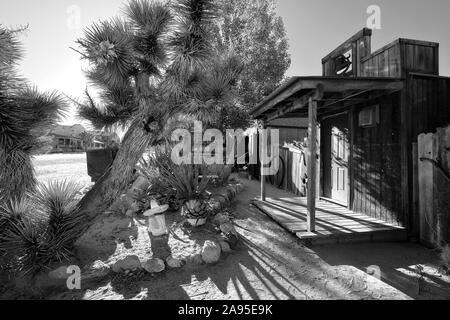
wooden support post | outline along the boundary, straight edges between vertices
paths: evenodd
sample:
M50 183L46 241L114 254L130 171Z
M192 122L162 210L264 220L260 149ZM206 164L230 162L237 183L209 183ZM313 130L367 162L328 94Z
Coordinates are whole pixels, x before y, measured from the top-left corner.
M315 218L316 196L316 166L317 164L316 159L317 149L316 151L317 128L317 101L312 98L309 99L308 120L308 148L307 171L307 232L315 232Z
M260 142L260 153L261 171L260 177L261 187L261 201L266 201L266 184L264 172L264 165L262 159L266 156L267 152L266 148L268 148L266 144L267 140L264 136L263 132L261 130L259 142ZM263 122L262 129L266 129L264 124Z

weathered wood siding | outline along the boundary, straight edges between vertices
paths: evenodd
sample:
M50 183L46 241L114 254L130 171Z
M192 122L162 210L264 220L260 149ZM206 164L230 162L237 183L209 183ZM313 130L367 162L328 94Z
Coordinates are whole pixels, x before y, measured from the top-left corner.
M438 51L439 47L437 43L428 42L404 39L398 39L392 43L376 51L370 55L361 59L361 76L368 77L396 77L394 78L406 77L408 73L413 72L430 74L434 75L438 75L439 71L439 56Z
M352 148L351 172L353 193L351 207L354 211L363 213L390 223L401 226L405 224L405 216L402 210L401 188L400 137L400 94L392 94L379 99L370 100L362 106L355 107L353 114L353 120L354 134ZM363 128L358 126L358 114L363 106L380 105L380 123L376 126Z
M434 133L436 128L448 125L450 121L450 78L434 77L423 75L418 75L412 74L408 80L408 91L411 121L411 136L412 142L417 142L418 135L422 133Z
M444 127L450 123L450 78L432 76L428 75L410 74L407 79L406 100L406 105L408 124L410 133L406 142L406 155L408 155L407 163L402 165L408 165L406 169L408 173L407 177L408 181L408 206L406 210L410 212L409 217L409 228L413 235L418 235L419 225L418 194L414 194L414 190L418 190L418 182L415 178L418 174L418 167L413 164L418 163L417 154L414 150L413 145L417 144L419 135L423 133L434 133L438 127Z
M267 182L272 184L276 187L290 192L295 195L300 196L305 196L305 184L301 172L302 153L299 151L294 151L287 148L280 148L280 158L282 159L280 165L280 169L277 175L271 177L267 177Z

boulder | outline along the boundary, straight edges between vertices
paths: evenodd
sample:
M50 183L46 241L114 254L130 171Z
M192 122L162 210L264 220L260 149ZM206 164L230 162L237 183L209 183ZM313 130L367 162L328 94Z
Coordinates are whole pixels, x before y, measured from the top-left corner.
M184 265L184 261L180 259L172 258L174 257L170 256L166 259L166 263L169 268L175 269L180 268Z
M123 272L127 270L135 271L141 268L141 263L138 257L134 255L129 255L131 256L128 256L123 259L119 260L112 266L112 270L117 273L119 272Z
M221 252L221 248L219 244L215 242L211 241L206 241L202 249L201 256L204 262L208 264L213 264L219 261Z
M146 270L147 272L152 273L159 273L165 270L165 265L163 260L158 258L152 258L142 263L142 268Z
M212 222L214 225L219 226L226 223L230 222L230 218L226 215L222 213L218 213L213 217Z

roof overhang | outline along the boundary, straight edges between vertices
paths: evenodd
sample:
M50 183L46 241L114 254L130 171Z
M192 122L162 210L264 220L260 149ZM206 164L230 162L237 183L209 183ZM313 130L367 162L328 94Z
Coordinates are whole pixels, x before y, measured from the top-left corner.
M271 94L255 107L250 113L254 118L268 121L282 117L307 115L307 106L310 98L316 99L320 103L319 107L322 112L333 107L340 106L344 104L361 102L372 94L376 93L385 94L402 90L404 87L404 79L398 78L386 78L350 77L346 78L342 77L293 77L286 83ZM316 98L318 90L321 90L320 99Z

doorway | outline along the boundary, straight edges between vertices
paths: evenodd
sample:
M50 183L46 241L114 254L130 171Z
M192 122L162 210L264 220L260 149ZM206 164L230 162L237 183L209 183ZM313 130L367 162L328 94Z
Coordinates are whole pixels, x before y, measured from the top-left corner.
M322 120L321 142L322 146L323 184L323 197L333 201L344 206L348 206L349 192L349 144L348 113L338 115Z

